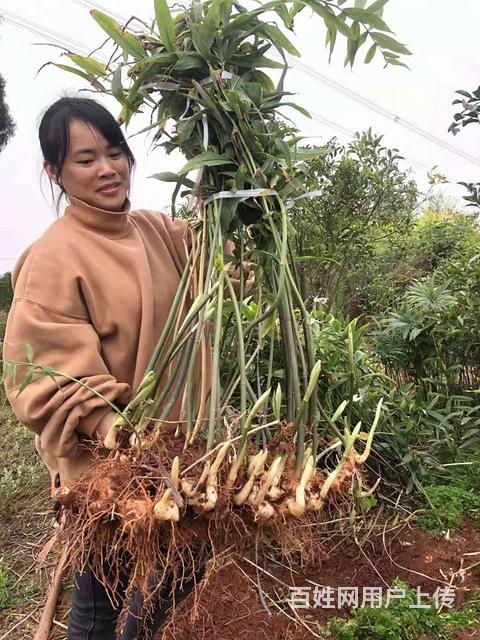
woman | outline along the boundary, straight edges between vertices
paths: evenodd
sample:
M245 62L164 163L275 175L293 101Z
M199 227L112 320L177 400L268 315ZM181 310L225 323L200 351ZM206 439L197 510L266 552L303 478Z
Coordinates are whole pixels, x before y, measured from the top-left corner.
M39 135L46 173L68 201L64 215L53 223L39 239L22 254L13 272L14 299L8 319L4 344L4 360L25 361L25 343L32 345L34 362L47 365L75 379L45 377L27 386L19 396L12 376L6 382L7 394L17 418L35 432L37 450L49 468L53 487L76 480L92 463L91 448L105 437L115 414L99 394L119 406L125 406L141 380L168 315L186 260L185 225L162 214L145 210L130 211L129 193L134 157L115 118L95 100L83 98L62 98L48 108L40 122ZM110 601L103 587L89 571L76 576L68 640L114 639L119 610ZM148 620L146 636L140 636L141 595L135 596L121 639L152 637L164 621L174 598L177 603L194 588L191 580L173 595L166 586L153 616ZM125 582L126 576L120 576L120 585ZM123 595L121 586L118 595L120 601Z

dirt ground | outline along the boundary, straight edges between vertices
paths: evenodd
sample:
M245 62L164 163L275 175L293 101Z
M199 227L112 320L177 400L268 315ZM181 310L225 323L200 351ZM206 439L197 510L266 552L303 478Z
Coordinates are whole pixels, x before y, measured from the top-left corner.
M214 575L200 597L197 617L192 622L188 604L183 606L174 633L165 633L165 640L229 640L235 638L258 640L301 640L311 637L316 625L322 625L334 616L349 614L347 606L341 610L315 606L315 586L318 594L321 587L332 588L336 603L337 587L358 587L361 594L364 587L383 587L383 595L396 577L432 596L436 588L451 585L455 587L455 605L461 605L467 596L480 587L480 565L464 573L465 568L479 559L480 533L466 523L450 541L433 539L421 531L407 528L384 545L382 540L376 540L362 550L355 543L339 547L316 566L306 571L290 572L267 560L259 571L260 583L269 611L260 602L256 570L247 562L232 562ZM310 587L309 598L311 607L309 611L291 608L292 596L288 586ZM480 624L478 629L469 629L465 638L480 639ZM477 552L476 556L465 555Z
M461 605L471 594L480 590L480 564L472 568L480 559L480 533L467 522L447 540L443 537L435 539L410 525L407 515L404 520L389 526L377 527L366 537L363 530L356 540L338 542L333 536L328 554L307 570L296 565L289 568L270 554L253 565L251 559L228 556L219 570L212 573L195 601L190 597L178 607L175 616L175 626L165 629L160 636L164 640L238 640L301 640L317 636L316 630L333 616L347 616L353 607L336 607L338 587L358 587L361 602L364 587L383 587L383 595L396 577L432 596L437 587L453 587L455 591L455 606ZM48 558L48 563L40 572L36 570L36 557L52 533L51 518L46 498L19 504L14 516L3 524L0 539L0 557L15 575L14 591L25 588L21 602L0 613L0 640L24 640L33 638L44 603L45 594L55 563L55 557ZM65 639L68 616L69 586L66 581L49 640ZM307 588L311 607L307 609L292 607L292 586ZM480 639L480 626L463 631L458 640ZM317 600L321 593L327 594L327 601L320 607ZM325 608L333 602L335 608Z

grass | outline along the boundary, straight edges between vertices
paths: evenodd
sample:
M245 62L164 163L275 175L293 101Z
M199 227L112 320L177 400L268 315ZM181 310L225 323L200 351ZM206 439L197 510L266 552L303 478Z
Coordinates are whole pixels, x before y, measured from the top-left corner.
M0 391L0 430L1 436L0 459L0 518L5 520L15 512L17 503L21 498L34 494L40 489L45 487L48 483L46 468L36 453L34 447L32 433L17 421L9 405L2 387Z
M27 548L21 556L13 555L9 539L13 534L16 541L21 543L16 525L11 532L9 528L16 515L24 510L27 503L43 506L43 500L39 492L48 485L48 472L35 451L33 434L17 421L9 405L2 386L0 394L0 528L3 536L0 559L0 612L4 613L28 604L42 592L36 573L29 572L19 580L19 573L23 572L31 561ZM30 528L24 535L25 541L31 536L32 532ZM0 314L0 324L2 319Z
M392 587L405 590L405 599L391 600L387 608L385 598L381 608L358 608L351 619L347 621L336 618L330 622L326 630L320 632L319 637L331 640L419 640L453 640L454 634L479 621L480 617L480 601L472 601L461 608L456 610L446 610L439 612L432 603L432 607L428 609L412 609L410 605L417 604L417 593L402 582L397 579Z
M427 484L424 488L430 504L425 514L419 518L418 524L423 530L435 535L447 530L455 528L463 518L469 518L476 527L480 527L480 496L478 492L480 485L480 464L463 467L456 467L452 472L449 481L442 484Z
M47 486L47 473L44 465L35 451L33 434L26 427L19 423L14 415L6 398L3 386L0 386L0 518L5 519L15 511L18 500L22 498L33 494L43 487ZM0 309L0 348L3 340L7 315L7 311Z
M4 565L3 561L0 561L0 612L5 612L15 607L20 607L31 602L31 600L41 593L41 589L35 579L29 576L24 576L19 582L17 578L8 567Z

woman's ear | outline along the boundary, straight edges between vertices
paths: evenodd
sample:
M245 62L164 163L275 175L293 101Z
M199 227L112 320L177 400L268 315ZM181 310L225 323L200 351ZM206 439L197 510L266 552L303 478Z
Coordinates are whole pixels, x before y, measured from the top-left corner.
M50 179L57 184L59 184L59 179L57 173L56 167L48 162L44 161L43 166L45 171Z

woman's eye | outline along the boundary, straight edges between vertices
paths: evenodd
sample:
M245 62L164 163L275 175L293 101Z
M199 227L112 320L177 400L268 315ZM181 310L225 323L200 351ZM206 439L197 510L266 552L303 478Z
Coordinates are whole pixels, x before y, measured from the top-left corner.
M91 164L92 160L81 160L77 162L80 164L84 165Z
M111 154L110 153L110 157L115 158L113 159L117 159L121 157L122 156L122 152L116 152Z

